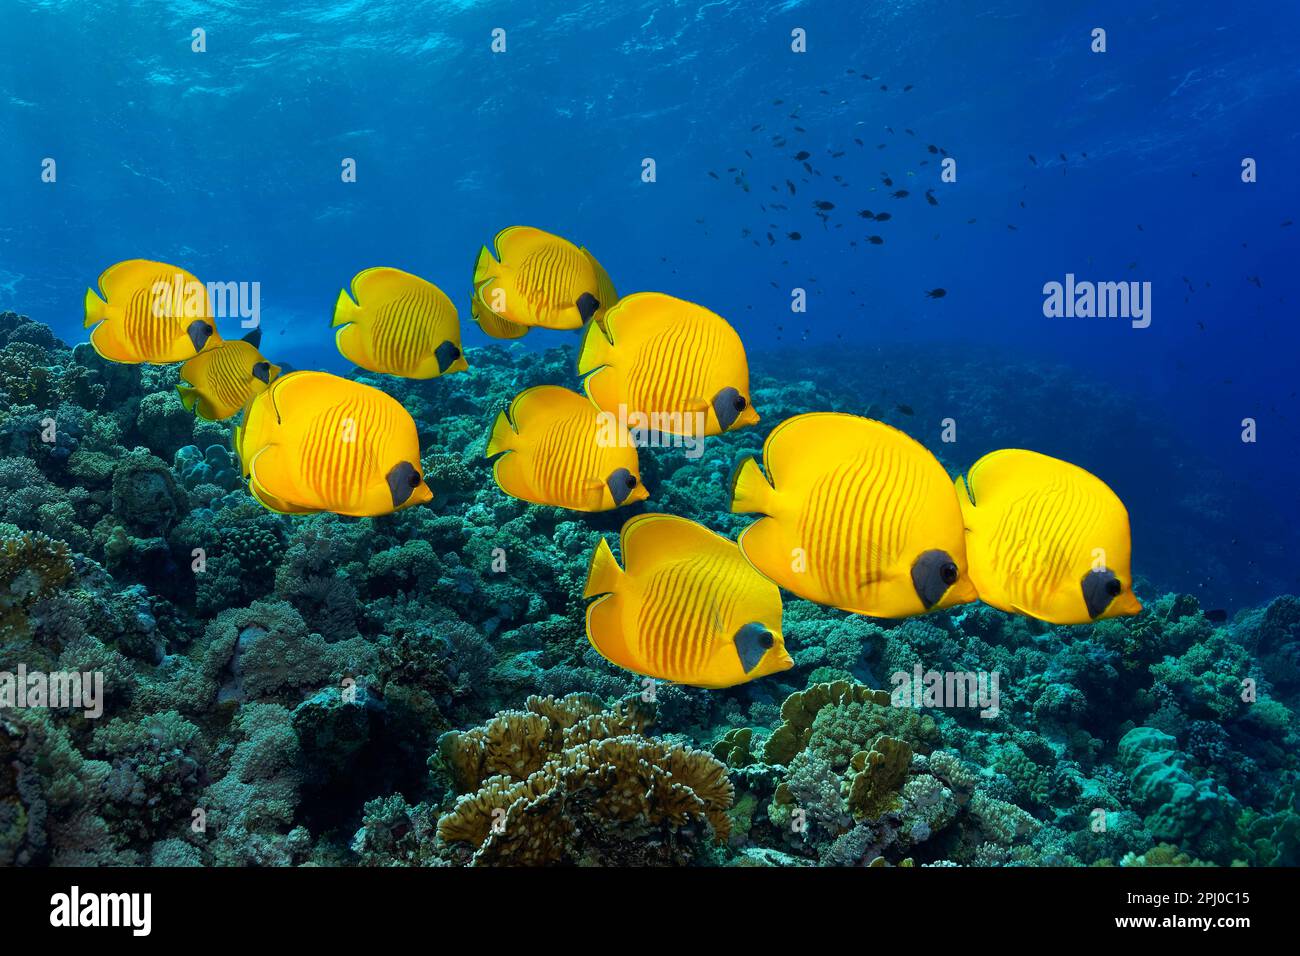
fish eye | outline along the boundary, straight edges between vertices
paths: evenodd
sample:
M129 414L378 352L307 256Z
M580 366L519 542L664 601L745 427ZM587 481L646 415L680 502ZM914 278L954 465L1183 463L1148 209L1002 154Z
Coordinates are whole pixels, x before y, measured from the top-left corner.
M417 487L420 483L421 479L418 473L413 472L409 477L408 481L411 488Z
M954 584L958 580L959 571L955 563L949 562L942 567L940 572L942 581L948 585Z
M747 404L747 400L742 396L737 396L734 402L734 407L738 412L743 410Z
M629 489L636 487L638 483L638 479L634 475L628 474L626 477L626 483Z
M760 637L758 641L759 645L765 649L769 649L774 646L774 636L769 632L764 632Z
M1116 578L1107 582L1106 587L1106 592L1112 597L1118 596L1121 592L1123 587L1120 581Z

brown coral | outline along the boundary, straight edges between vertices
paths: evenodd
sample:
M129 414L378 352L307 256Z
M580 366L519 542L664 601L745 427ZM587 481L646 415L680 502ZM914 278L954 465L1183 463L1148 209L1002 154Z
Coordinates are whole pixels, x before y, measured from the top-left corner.
M40 533L23 533L16 536L0 539L0 633L15 631L25 623L27 610L38 601L49 596L63 584L73 571L67 544Z
M814 685L788 696L781 709L782 723L767 740L762 758L769 764L788 764L793 757L807 746L812 733L812 726L818 712L827 705L853 702L874 704L885 708L892 703L889 693L849 681L837 681Z
M503 713L481 729L447 734L441 739L439 757L460 790L468 790L438 822L438 835L444 842L473 844L472 864L535 865L576 861L580 851L576 837L581 833L583 847L613 840L629 846L637 835L658 828L674 832L693 823L708 822L720 843L728 836L733 791L724 766L710 755L640 735L650 719L647 710L634 697L607 711L590 711L600 703L589 695L570 695L562 699L530 697L523 710Z
M899 792L908 775L913 749L904 741L882 735L869 751L860 751L850 759L847 805L857 820L876 819L899 806Z

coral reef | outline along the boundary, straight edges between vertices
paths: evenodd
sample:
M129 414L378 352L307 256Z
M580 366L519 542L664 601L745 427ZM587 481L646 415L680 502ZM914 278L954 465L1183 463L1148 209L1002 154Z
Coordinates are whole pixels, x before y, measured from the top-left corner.
M676 512L733 535L749 520L727 513L727 476L738 457L759 452L764 432L753 428L711 439L700 458L666 447L641 456L652 500L625 513L577 515L508 499L493 486L482 452L491 415L525 386L572 383L573 350L472 349L469 373L423 382L360 376L394 394L415 415L434 502L378 519L273 515L249 499L229 449L231 423L194 420L175 398L176 369L111 365L83 344L71 349L37 321L0 313L0 703L6 674L28 671L102 674L102 718L74 709L0 706L0 866L57 864L438 866L474 864L961 865L1296 865L1300 860L1300 598L1281 596L1222 621L1192 598L1140 580L1143 614L1066 629L972 605L907 621L874 621L789 598L783 627L794 669L719 692L644 681L603 661L584 638L582 587L593 543L644 507ZM906 428L883 396L927 372L915 357L892 363L879 394L856 391L843 359L829 355L798 382L765 375L757 355L752 393L767 422L816 406L875 414ZM999 388L984 365L946 365L947 388L983 441L1029 443L1057 426L1032 407L1066 408L1079 389L1052 373L1016 373L1026 413L1015 436L1003 433ZM940 707L897 698L898 690L927 672L998 679ZM1119 419L1094 410L1079 425Z

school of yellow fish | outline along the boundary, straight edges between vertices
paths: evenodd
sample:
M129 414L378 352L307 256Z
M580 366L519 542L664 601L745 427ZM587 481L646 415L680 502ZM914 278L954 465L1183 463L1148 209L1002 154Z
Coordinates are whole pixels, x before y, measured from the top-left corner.
M1126 507L1106 484L1082 468L1035 452L1010 448L987 454L954 481L926 447L885 423L848 414L815 411L784 420L766 437L760 463L744 458L731 479L731 512L759 515L733 542L688 519L652 512L629 519L620 532L621 568L603 537L591 557L585 589L587 638L612 664L647 677L707 688L732 687L794 666L783 642L781 588L813 602L873 617L900 618L977 601L1054 624L1080 624L1141 611L1132 589L1130 528ZM475 264L470 312L481 331L496 339L517 339L534 328L583 331L577 370L585 394L549 384L524 390L493 421L486 449L499 490L525 502L585 512L606 511L649 499L625 412L641 412L660 432L715 435L758 423L743 344L731 324L707 308L659 292L619 297L609 276L589 250L534 227L511 226L482 249ZM276 513L379 516L429 501L415 422L400 402L378 388L320 371L285 371L261 355L259 330L232 341L220 336L205 285L185 269L144 259L111 265L85 297L85 325L98 355L117 363L180 364L178 394L187 409L210 421L242 416L231 441L253 498ZM362 270L339 295L333 317L337 350L356 367L381 374L423 380L466 370L456 305L432 282L398 269L381 267Z

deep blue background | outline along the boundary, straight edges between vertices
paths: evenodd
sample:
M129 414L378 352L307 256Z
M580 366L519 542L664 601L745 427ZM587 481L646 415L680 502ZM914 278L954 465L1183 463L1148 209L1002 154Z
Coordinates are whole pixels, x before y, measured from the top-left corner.
M482 341L465 308L474 254L502 226L526 222L563 234L593 249L623 292L656 289L699 301L730 317L763 367L797 374L801 341L860 349L863 381L871 381L874 344L964 344L1003 363L1069 362L1089 389L1118 394L1201 452L1184 462L1147 461L1145 447L1071 449L1067 419L1058 449L1106 476L1130 505L1138 537L1176 542L1185 529L1143 527L1141 502L1162 495L1192 496L1205 468L1234 482L1235 580L1217 583L1224 604L1296 585L1300 429L1295 416L1297 226L1282 225L1296 217L1299 5L1154 2L676 3L263 2L246 4L7 2L0 11L0 308L26 312L79 340L82 292L110 262L137 256L177 262L206 280L261 282L267 354L298 366L342 367L327 329L336 293L357 270L382 263L412 270L443 286L461 306L467 345ZM1118 321L1044 319L1041 286L1069 271L1085 279L1151 281L1154 322L1143 331ZM958 183L940 184L932 143L958 160ZM791 287L810 290L807 316L790 315ZM1258 444L1239 441L1241 418L1259 419ZM493 27L507 30L508 53L494 56L488 45ZM1240 182L1242 157L1258 160L1260 182ZM358 160L359 183L340 182L341 158ZM56 186L39 182L45 156L59 161ZM1108 53L1090 53L1090 30L1108 30ZM808 30L808 53L790 52L792 28ZM207 53L190 52L192 28L207 29ZM640 182L642 158L657 160L658 182ZM880 181L885 172L911 196L894 200ZM811 204L819 199L836 203L824 228ZM856 211L892 212L892 222L868 224ZM808 149L816 176L791 158ZM529 345L571 340L533 333Z

